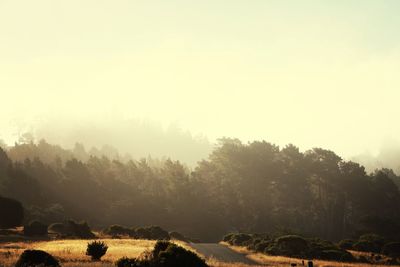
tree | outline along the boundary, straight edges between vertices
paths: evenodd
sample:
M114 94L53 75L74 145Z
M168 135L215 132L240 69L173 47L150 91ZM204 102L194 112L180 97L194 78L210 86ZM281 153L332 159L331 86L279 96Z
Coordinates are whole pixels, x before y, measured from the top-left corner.
M24 210L22 204L16 200L8 198L2 197L0 197L0 228L10 228L14 227L21 226L23 221L24 215Z

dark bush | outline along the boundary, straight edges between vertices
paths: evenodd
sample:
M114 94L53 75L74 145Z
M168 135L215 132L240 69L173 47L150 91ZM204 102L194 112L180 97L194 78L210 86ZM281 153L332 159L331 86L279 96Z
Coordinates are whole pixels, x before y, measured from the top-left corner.
M264 240L260 242L255 245L255 249L254 250L258 252L265 252L266 249L271 245L271 241L268 241Z
M354 240L350 239L343 239L345 240L341 240L338 244L339 247L346 250L352 249L355 242Z
M95 237L94 233L91 230L89 226L86 222L83 222L79 223L72 220L68 220L62 223L57 223L51 224L48 228L49 231L57 234L63 237L74 238L90 239Z
M134 232L134 237L138 239L160 240L168 240L171 238L170 237L167 231L158 226L152 226L148 227L142 228L137 228Z
M71 229L74 235L75 236L80 238L87 239L94 238L95 236L93 232L91 230L87 222L84 222L78 223L74 221L70 220L71 221L67 221L67 229Z
M381 246L373 242L364 240L360 240L353 245L353 249L359 251L368 252L372 252L377 253L381 251Z
M134 237L138 239L150 239L150 231L146 228L142 227L138 227L140 228L137 228L133 230L134 234Z
M229 243L234 235L236 234L234 233L228 233L230 234L226 234L225 237L224 235L222 239L224 242L228 242Z
M183 235L180 233L175 231L171 231L170 233L169 231L169 235L171 239L179 240L182 241L186 241L184 242L188 241L188 238L187 238Z
M366 234L361 236L360 236L359 240L353 245L353 249L360 251L369 252L380 253L385 243L385 239L382 237L378 235L374 234Z
M133 231L131 229L124 227L120 225L112 225L102 231L105 234L110 235L114 237L121 236L129 236L133 235Z
M314 258L318 258L323 259L323 251L332 250L343 250L331 242L329 241L317 238L311 238L313 239L308 239L309 250L307 255L310 257Z
M20 256L16 264L15 263L15 267L33 267L38 266L42 267L47 266L52 267L56 267L60 266L59 262L51 255L44 251L38 250L25 250Z
M236 234L235 233L231 239L230 244L238 246L247 246L250 242L252 240L252 236L248 234L240 233Z
M191 251L185 249L172 243L169 243L165 250L160 250L157 256L152 261L156 264L152 266L179 267L206 267L207 265L204 260L199 257L198 255ZM165 240L164 244L160 245L160 249L161 248L165 247Z
M116 261L115 264L118 267L140 267L140 262L134 258L130 258L124 257Z
M349 262L354 260L353 256L349 253L347 251L339 250L323 250L321 254L321 258L325 260L342 261L344 261Z
M161 241L157 241L152 252L152 256L153 258L157 258L160 252L164 251L173 243L168 242L170 241L159 240Z
M61 235L66 235L66 227L64 223L55 223L51 224L48 228L48 231L54 233Z
M24 235L31 236L46 236L48 233L48 226L38 221L33 221L28 224L29 225L24 226Z
M382 254L386 255L393 258L400 258L400 242L392 242L385 244L382 249Z
M276 239L276 243L279 248L280 251L286 255L291 256L304 256L308 250L308 244L306 240L302 237L295 235L285 235L287 236L283 236Z
M9 228L16 227L22 225L23 220L24 216L24 210L22 205L19 201L9 198L0 197L0 228Z
M370 233L371 234L365 234L360 236L359 239L360 240L366 241L370 241L375 243L380 244L383 246L385 242L385 238L379 235Z
M122 258L117 261L116 264L117 267L207 267L207 265L203 259L202 259L196 254L192 252L174 244L164 240L159 240L161 241L157 241L153 250L150 254L146 254L142 259L136 259Z
M105 255L107 251L108 247L104 242L100 241L94 241L89 243L88 242L87 248L86 255L91 256L91 257L93 261L97 261L101 259L101 257Z

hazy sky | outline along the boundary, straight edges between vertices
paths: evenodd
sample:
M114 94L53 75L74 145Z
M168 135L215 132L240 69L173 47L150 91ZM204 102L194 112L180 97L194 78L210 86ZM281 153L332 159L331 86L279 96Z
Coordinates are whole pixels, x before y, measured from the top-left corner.
M148 119L167 125L172 121L195 134L201 133L212 139L224 136L238 137L243 140L263 139L279 144L293 143L305 149L316 146L332 149L342 155L349 156L368 150L376 151L386 139L397 139L400 134L400 86L400 0L355 1L343 0L328 1L208 0L191 1L165 0L108 0L46 0L0 0L0 86L1 94L0 117L1 137L9 140L12 127L22 123L32 124L46 118L69 121L118 117Z

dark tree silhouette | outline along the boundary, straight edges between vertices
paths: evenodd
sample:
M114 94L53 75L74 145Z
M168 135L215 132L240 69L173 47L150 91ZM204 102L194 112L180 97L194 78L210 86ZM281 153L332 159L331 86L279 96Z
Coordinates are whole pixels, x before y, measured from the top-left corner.
M8 198L2 197L0 195L0 228L10 228L14 227L21 226L23 221L24 216L24 212L22 204L16 200Z

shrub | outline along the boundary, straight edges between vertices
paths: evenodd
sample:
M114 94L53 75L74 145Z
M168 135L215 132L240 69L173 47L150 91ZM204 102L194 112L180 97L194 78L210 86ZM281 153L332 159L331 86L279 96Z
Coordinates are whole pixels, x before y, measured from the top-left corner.
M360 242L361 240L366 241L370 241L375 243L382 244L382 246L385 242L385 238L379 235L370 233L371 234L365 234L360 236L359 238Z
M136 238L140 239L159 240L168 240L171 238L170 237L167 231L158 226L149 226L151 227L137 228L134 232L135 239Z
M378 235L374 234L367 234L360 236L358 243L357 241L353 246L353 249L360 251L379 253L380 253L385 243L385 239L382 237Z
M346 250L352 249L354 244L354 240L350 239L343 239L345 240L341 240L338 244L339 247Z
M24 216L24 210L22 205L19 201L9 198L0 197L0 228L9 228L16 227L22 225L22 223Z
M105 255L108 248L108 247L104 242L100 241L92 241L94 242L88 243L87 248L86 255L91 256L92 260L97 261L101 259L101 257Z
M133 233L131 229L124 227L120 225L112 225L107 228L103 230L103 233L109 235L114 236L112 237L121 236L129 236L133 235Z
M235 234L236 233L228 233L230 234L225 234L227 235L223 236L222 240L225 242L228 242L229 243Z
M158 257L160 252L165 251L172 243L168 242L170 241L166 241L160 240L162 241L157 241L152 252L152 256L153 258L157 258Z
M24 226L24 234L28 236L43 236L47 235L48 231L48 226L38 221L33 221L28 224L29 225Z
M373 242L364 240L360 240L353 245L353 249L358 250L356 251L372 252L377 253L381 251L381 246Z
M139 261L133 258L130 258L125 257L118 259L115 263L116 266L119 267L139 267L140 265Z
M232 238L230 243L233 245L240 246L247 246L252 239L252 236L248 234L240 233L236 234L234 234Z
M178 232L174 231L170 232L169 231L169 235L171 239L179 240L182 241L186 241L184 242L188 241L188 237L187 239L185 236Z
M261 242L264 241L260 238L252 238L252 240L248 242L247 247L247 249L251 250L255 250L256 249L256 245Z
M353 256L348 252L347 251L339 250L323 250L321 253L321 258L325 260L342 261L348 261L346 262L352 261L354 260Z
M399 258L400 256L400 242L391 242L386 244L385 244L382 249L382 254L384 254L393 258Z
M196 254L192 252L174 244L164 240L161 240L156 243L154 248L152 252L145 255L142 259L138 259L122 258L117 261L116 264L117 267L190 267L207 267L207 265L203 259L202 259Z
M134 231L134 237L138 239L150 239L150 233L148 229L143 227L139 227L132 231Z
M307 241L303 238L299 236L295 235L285 235L287 236L282 236L276 239L277 246L278 246L280 251L286 255L291 256L304 256L305 252L308 250L308 246Z
M48 231L51 232L61 235L65 235L66 234L66 230L65 225L64 223L55 223L51 224L48 228Z
M15 263L15 267L31 267L40 266L42 267L47 266L52 267L56 267L60 266L59 262L51 255L44 251L40 250L25 250L20 256L16 264Z
M166 243L168 243L167 247L163 250L159 250L158 255L152 261L156 264L153 266L177 267L206 267L207 265L204 260L200 258L197 254L182 247L176 245L172 243L166 242L164 241L163 245L159 245L160 249L165 247ZM156 246L157 248L157 243Z
M88 224L84 222L79 223L72 220L67 220L69 221L64 222L63 232L65 232L61 235L68 237L75 237L85 239L90 239L95 237L94 233L92 233L90 228Z
M88 224L84 222L79 223L72 220L68 220L62 223L55 223L51 224L48 228L49 231L52 232L56 233L63 237L90 239L95 237L94 233L92 233L90 228Z
M255 251L259 252L263 252L271 245L271 241L266 241L264 240L260 242L255 245Z

